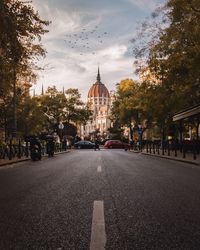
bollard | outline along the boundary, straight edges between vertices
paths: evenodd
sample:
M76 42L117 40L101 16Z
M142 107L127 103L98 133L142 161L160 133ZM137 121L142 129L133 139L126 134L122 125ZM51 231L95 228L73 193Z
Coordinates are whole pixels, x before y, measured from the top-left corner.
M12 139L10 139L9 144L9 160L12 160Z
M44 157L45 153L45 143L46 142L42 141L42 154Z
M167 146L168 156L170 156L170 151L169 142L167 142Z
M174 152L175 152L174 156L177 157L177 145L175 140L174 147Z
M146 150L148 154L148 140L146 143Z
M152 142L150 140L150 155L152 151L151 152L152 147L151 149Z
M196 147L195 143L196 145L195 140L193 140L192 150L193 152L193 159L196 160L196 148L195 145Z
M183 158L186 158L186 149L184 144L183 142L182 148Z
M28 141L26 139L26 145L25 152L25 156L28 157L29 155Z
M155 154L155 143L153 141L153 154Z
M180 142L180 153L183 153L183 142Z
M20 160L21 156L21 140L19 138L18 145L18 157Z
M164 142L162 140L162 155L164 155Z

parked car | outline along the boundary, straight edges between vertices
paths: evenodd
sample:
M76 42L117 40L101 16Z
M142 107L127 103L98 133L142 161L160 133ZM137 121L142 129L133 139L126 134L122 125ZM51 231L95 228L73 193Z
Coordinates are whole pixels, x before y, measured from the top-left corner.
M127 149L125 150L130 149L130 144L122 142L123 141L117 140L109 140L105 142L104 147L110 149Z
M95 144L89 141L84 140L80 140L82 141L79 141L74 144L74 148L83 149L94 149L95 148Z

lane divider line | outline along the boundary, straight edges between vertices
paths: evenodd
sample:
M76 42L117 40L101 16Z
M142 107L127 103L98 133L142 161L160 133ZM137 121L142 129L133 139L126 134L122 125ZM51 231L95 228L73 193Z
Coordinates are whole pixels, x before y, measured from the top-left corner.
M102 169L100 165L97 167L97 172L102 172Z
M91 233L90 250L105 250L106 238L105 228L104 211L104 202L102 201L94 201L93 208L93 209L92 228Z

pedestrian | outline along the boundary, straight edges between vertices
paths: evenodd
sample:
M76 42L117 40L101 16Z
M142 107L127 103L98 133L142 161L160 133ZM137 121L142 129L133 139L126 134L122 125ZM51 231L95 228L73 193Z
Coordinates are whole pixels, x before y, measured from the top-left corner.
M99 143L98 139L96 137L95 140L95 151L96 149L100 150Z
M54 155L55 148L55 144L54 137L49 135L48 137L47 135L46 146L46 151L49 157L53 157Z
M67 142L66 138L63 138L62 143L62 149L66 151L67 149Z
M133 149L134 145L134 142L132 138L130 141L130 149L134 150Z

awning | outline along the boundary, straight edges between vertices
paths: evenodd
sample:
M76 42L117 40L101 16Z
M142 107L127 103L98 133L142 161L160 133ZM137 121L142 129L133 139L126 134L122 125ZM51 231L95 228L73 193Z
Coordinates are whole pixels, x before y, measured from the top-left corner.
M177 113L173 116L173 121L177 121L185 119L191 117L197 116L199 115L200 117L200 104L197 105L192 107L191 107L187 109L181 111Z

